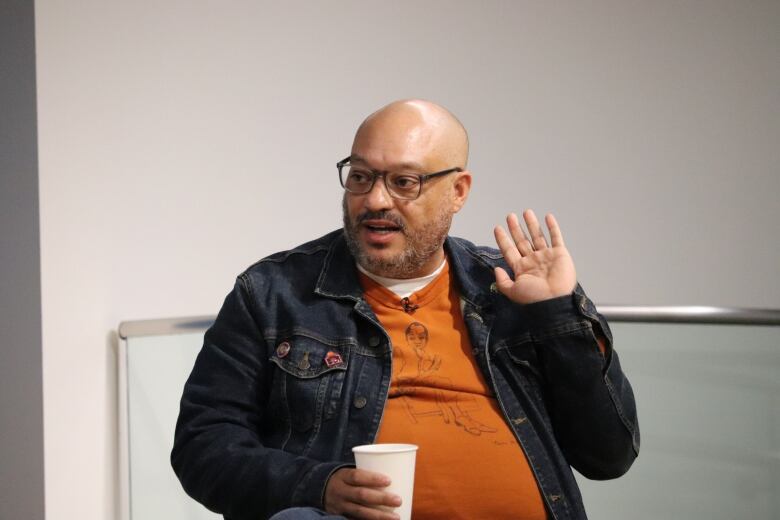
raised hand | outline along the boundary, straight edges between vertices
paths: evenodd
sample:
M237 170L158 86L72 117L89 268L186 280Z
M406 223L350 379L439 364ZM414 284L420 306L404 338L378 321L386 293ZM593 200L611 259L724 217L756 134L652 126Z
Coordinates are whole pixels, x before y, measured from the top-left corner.
M561 232L553 215L549 213L545 218L552 245L547 244L542 228L533 211L529 209L522 214L531 237L526 235L516 215L512 213L507 216L508 234L500 225L494 229L495 239L505 259L514 272L514 280L500 267L495 269L496 283L498 290L512 301L521 304L527 304L570 294L574 290L576 283L576 273L573 261L565 246Z

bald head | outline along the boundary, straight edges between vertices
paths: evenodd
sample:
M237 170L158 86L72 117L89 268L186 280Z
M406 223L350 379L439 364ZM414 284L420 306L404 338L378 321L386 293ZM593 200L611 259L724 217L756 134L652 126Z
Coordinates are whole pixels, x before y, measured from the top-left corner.
M427 169L443 169L457 166L466 170L469 144L466 130L457 118L445 108L433 102L414 99L393 102L373 113L358 128L353 146L353 151L370 149L376 153L384 153L383 161L391 157L407 157L410 167L423 156L432 164L418 165ZM368 161L372 158L362 157Z

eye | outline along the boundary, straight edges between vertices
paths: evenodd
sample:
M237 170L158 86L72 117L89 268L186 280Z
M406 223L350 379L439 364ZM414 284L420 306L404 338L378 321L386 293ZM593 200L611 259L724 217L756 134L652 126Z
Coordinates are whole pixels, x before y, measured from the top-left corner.
M371 176L370 172L353 168L349 172L347 179L350 184L365 184L370 182Z
M416 190L420 182L418 176L412 175L398 175L392 177L391 181L393 186L398 189L406 191Z

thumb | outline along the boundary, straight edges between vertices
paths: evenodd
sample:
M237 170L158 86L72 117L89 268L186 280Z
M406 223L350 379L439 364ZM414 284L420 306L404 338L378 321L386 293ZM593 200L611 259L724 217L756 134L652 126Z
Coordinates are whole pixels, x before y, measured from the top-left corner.
M509 290L513 287L514 283L507 273L503 268L499 267L495 267L494 272L496 279L496 286L500 292L506 296L508 295Z

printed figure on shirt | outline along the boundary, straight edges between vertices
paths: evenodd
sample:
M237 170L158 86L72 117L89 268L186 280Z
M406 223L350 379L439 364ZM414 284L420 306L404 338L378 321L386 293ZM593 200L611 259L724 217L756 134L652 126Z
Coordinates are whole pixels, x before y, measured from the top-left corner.
M473 435L480 435L484 433L495 433L497 430L482 423L470 416L469 412L477 412L479 407L473 398L466 394L455 391L450 378L438 375L442 362L441 357L425 350L429 339L428 327L419 322L412 322L406 329L405 334L407 346L415 354L417 375L407 375L403 373L407 365L403 349L399 349L397 357L400 362L396 364L399 384L396 391L391 393L402 398L412 423L418 423L418 417L438 416L447 424L452 424ZM434 408L421 407L421 399L410 399L405 396L415 396L417 386L433 389L434 395Z

